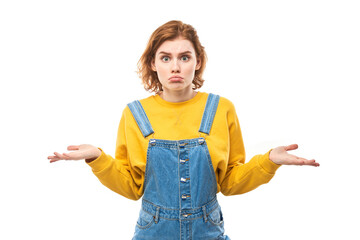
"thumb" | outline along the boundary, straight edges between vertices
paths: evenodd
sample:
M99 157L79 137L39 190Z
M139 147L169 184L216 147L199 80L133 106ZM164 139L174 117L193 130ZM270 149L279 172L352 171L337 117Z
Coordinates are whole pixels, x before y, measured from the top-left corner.
M79 145L71 145L67 147L67 150L79 150Z
M298 145L296 144L290 144L292 145L285 146L285 150L287 151L292 150L294 150L298 148Z

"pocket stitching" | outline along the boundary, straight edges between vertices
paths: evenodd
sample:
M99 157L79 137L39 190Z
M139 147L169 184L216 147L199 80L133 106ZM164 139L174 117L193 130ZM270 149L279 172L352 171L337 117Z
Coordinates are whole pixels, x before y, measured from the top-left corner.
M224 221L223 217L222 219L222 214L221 209L217 210L218 209L215 209L209 213L207 217L208 217L209 221L213 224L217 226L221 225ZM217 223L212 219L212 213L216 211L219 211L220 217L221 220Z
M152 216L152 217L151 221L147 224L143 226L138 224L138 221L136 224L138 228L142 229L146 229L150 227L154 222L155 218L155 216ZM143 210L141 211L143 211L147 214L151 215L151 214ZM138 217L141 218L141 216Z
M137 223L136 224L138 228L144 229L148 228L154 223L154 219L151 220L153 221L150 221L147 225L143 226L142 226Z
M221 225L224 221L222 219L219 223L215 223L210 217L209 220L212 224L213 224L217 226Z

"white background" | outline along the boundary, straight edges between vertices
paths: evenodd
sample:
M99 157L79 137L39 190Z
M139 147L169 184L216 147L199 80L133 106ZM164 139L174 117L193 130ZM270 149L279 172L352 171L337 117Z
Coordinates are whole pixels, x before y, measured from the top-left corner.
M200 91L217 93L235 103L243 134L248 160L256 154L263 153L276 146L297 143L300 148L291 153L308 158L314 158L322 165L318 168L308 167L282 166L270 183L244 195L227 197L218 195L224 216L226 233L233 239L360 239L359 226L359 113L359 87L355 82L360 80L360 10L358 1L305 0L299 1L213 1L82 1L78 0L46 1L27 1L5 0L0 2L0 50L1 158L0 239L131 239L140 207L140 201L131 201L111 191L102 185L83 161L72 161L49 164L47 157L55 151L65 152L68 145L86 143L101 147L114 157L116 136L121 113L128 102L150 96L143 88L135 72L137 63L152 32L159 26L170 20L181 20L195 27L209 57L204 77L206 81Z

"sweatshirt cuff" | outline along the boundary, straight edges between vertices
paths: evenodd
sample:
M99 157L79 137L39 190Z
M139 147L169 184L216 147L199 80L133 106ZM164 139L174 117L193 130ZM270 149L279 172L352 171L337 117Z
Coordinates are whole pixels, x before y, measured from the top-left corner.
M276 171L281 165L275 163L270 160L269 155L272 149L270 149L267 153L263 155L259 162L260 166L268 173L271 174L275 174Z
M101 152L101 155L97 158L94 160L90 162L86 162L92 169L94 172L98 172L105 168L108 164L107 163L108 159L107 156L102 149L98 147L98 148Z

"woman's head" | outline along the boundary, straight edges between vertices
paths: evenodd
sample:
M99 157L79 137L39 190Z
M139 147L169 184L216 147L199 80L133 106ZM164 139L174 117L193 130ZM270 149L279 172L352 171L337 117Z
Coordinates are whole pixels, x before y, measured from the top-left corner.
M194 49L196 57L198 64L195 71L194 76L192 80L192 84L194 85L193 89L199 89L203 84L204 80L202 79L202 75L206 65L207 56L203 46L201 45L195 29L191 25L185 24L180 21L174 21L170 21L161 26L153 32L149 40L146 48L138 63L138 73L143 83L146 90L157 93L163 90L162 85L158 77L158 73L154 69L155 58L157 51L162 44L166 41L172 41L178 39L182 39L187 40L191 43L191 47Z

